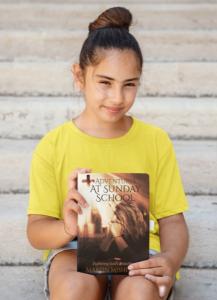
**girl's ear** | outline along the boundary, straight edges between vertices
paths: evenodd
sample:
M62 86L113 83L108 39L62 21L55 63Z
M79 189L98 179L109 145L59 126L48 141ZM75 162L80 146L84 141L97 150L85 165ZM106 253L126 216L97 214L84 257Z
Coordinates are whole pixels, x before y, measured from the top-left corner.
M71 70L73 74L74 80L74 82L76 86L79 91L82 91L84 87L84 81L83 72L78 63L74 63L76 64L73 64Z

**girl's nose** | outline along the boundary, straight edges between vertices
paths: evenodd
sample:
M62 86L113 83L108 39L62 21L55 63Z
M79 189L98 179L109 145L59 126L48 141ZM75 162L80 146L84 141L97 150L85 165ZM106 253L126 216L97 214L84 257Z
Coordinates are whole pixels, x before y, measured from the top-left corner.
M115 90L114 93L113 98L112 96L113 100L113 105L117 106L121 106L124 102L124 97L123 92L121 88L119 88Z

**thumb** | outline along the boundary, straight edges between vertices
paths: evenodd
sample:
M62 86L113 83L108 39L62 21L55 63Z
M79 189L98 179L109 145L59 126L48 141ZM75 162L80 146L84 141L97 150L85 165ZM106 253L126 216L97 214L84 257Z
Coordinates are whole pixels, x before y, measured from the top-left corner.
M93 170L90 168L76 168L76 170L75 168L69 176L68 179L68 188L71 189L75 189L73 188L77 189L77 181L78 173L89 173Z
M148 274L147 275L146 273L145 278L151 281L157 285L158 289L159 296L162 298L166 295L166 285L160 284L159 283L159 277L157 276L152 275Z
M166 294L166 286L164 285L160 285L159 287L158 285L159 295L159 296L163 298Z

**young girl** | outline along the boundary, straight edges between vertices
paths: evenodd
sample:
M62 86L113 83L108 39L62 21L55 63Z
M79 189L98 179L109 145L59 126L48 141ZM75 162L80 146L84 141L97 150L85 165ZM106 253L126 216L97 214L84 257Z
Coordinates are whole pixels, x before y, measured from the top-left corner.
M142 74L143 57L138 43L129 30L132 20L132 14L124 7L114 7L105 11L93 22L89 24L89 34L82 47L78 64L73 65L72 70L76 84L83 94L85 109L75 119L66 122L47 133L40 141L34 151L32 159L30 177L30 196L29 200L27 234L31 245L37 249L45 249L45 290L47 298L52 300L81 299L96 300L105 298L109 280L110 283L110 297L116 300L123 299L150 300L167 299L186 253L188 245L188 233L183 213L188 207L172 142L167 133L163 129L146 123L127 113L134 103ZM104 275L93 275L76 272L76 263L77 214L81 213L81 208L87 204L77 190L77 176L78 172L125 173L148 173L150 180L150 256L148 260L137 262L130 265L128 276L116 275L109 278Z

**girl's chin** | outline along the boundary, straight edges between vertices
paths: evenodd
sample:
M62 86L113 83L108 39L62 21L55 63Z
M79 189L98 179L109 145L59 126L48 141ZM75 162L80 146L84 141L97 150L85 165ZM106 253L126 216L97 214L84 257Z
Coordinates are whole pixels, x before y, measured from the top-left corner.
M101 120L103 121L113 123L111 122L116 122L120 121L123 117L123 115L121 114L111 115L105 114L107 115L103 114L105 115L101 116Z
M114 120L116 121L122 119L124 115L124 113L123 109L118 112L112 112L103 107L102 112L101 110L102 114L101 115L104 120L108 122Z

